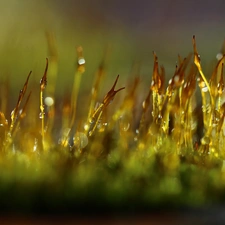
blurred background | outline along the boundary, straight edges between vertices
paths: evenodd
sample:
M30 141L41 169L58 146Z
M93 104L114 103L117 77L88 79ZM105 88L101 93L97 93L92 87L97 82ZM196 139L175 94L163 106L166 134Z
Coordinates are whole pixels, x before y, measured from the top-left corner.
M45 65L45 58L49 55L46 37L46 31L54 33L59 57L58 78L57 89L59 94L64 89L64 85L70 87L76 65L76 47L82 44L86 61L86 70L83 81L84 88L93 80L93 76L103 56L105 48L110 45L110 55L107 66L107 76L115 78L117 74L121 75L119 85L124 85L130 73L133 62L141 62L141 74L142 82L148 85L151 78L153 57L151 52L155 50L159 58L159 62L165 66L167 76L172 76L178 53L185 57L192 49L192 35L196 34L198 50L201 55L203 66L207 71L223 43L225 35L225 0L219 0L130 0L24 0L0 0L0 77L11 76L12 88L22 85L29 71L33 70L33 76L39 80L42 76ZM107 88L111 86L111 82L106 79Z

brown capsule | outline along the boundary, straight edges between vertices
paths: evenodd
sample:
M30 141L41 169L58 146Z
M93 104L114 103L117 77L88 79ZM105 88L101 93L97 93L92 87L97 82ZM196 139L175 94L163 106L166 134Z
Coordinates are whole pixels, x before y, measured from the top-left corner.
M117 90L115 90L115 87L117 83L119 76L120 75L118 75L112 87L105 97L104 97L103 101L103 105L106 106L110 104L113 100L116 94L117 93L122 90L126 88L124 87L123 87Z

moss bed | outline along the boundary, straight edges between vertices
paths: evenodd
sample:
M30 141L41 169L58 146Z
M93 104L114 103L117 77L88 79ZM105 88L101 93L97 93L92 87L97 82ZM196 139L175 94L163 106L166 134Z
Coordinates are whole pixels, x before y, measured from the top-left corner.
M193 52L184 59L179 55L174 74L166 86L165 70L158 62L158 57L153 53L154 66L152 74L152 82L149 86L149 93L145 97L138 86L140 75L133 77L129 87L116 89L116 85L120 82L118 75L106 95L99 96L105 70L104 58L100 65L90 92L86 94L82 94L81 80L85 71L85 58L81 47L77 47L77 68L75 72L73 89L61 99L56 97L55 88L55 83L57 76L57 49L51 39L49 45L50 56L46 61L46 67L43 75L40 79L40 84L31 84L32 73L29 74L13 108L6 107L10 94L7 79L1 82L0 147L0 212L53 213L90 213L117 212L132 213L163 210L175 210L223 204L225 199L225 177L224 156L225 127L224 123L225 112L223 71L224 57L223 52L218 56L218 60L211 77L203 73L196 45L195 37L193 37ZM124 92L126 97L119 100ZM84 102L77 100L82 98ZM88 102L87 108L84 103ZM11 118L5 117L10 114ZM99 104L97 98L101 99Z

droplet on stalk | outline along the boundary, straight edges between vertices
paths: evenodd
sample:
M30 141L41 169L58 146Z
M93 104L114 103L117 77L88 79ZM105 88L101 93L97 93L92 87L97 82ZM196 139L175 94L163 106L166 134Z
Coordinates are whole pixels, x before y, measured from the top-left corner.
M79 149L81 149L85 148L88 144L88 138L85 133L80 132L76 132L76 133L73 138L73 142L75 147Z

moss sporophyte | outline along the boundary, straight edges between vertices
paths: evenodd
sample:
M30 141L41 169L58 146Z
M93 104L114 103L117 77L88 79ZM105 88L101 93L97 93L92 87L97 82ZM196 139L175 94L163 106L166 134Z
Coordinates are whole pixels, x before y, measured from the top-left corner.
M221 53L210 79L205 76L197 49L195 36L193 36L193 52L183 59L179 54L173 77L166 83L166 72L164 67L159 65L159 58L153 51L153 64L152 80L149 86L149 90L138 89L140 82L140 73L135 77L130 87L115 89L119 79L119 74L106 94L100 96L100 89L106 69L104 57L101 63L95 77L90 93L85 99L89 104L85 113L78 99L82 97L81 87L82 79L85 75L86 62L82 46L77 47L77 63L72 90L61 99L57 99L55 89L58 67L58 57L57 48L52 34L47 34L50 55L46 62L44 74L40 80L40 86L30 85L32 78L32 72L30 72L20 92L9 122L6 117L9 113L7 105L7 99L10 94L5 81L1 82L0 129L0 166L1 170L0 179L7 186L22 177L16 188L21 187L34 190L29 192L35 194L35 184L43 184L49 191L54 183L57 187L57 191L45 195L55 195L66 189L69 195L64 198L69 201L74 198L79 201L74 193L81 193L84 198L88 192L88 197L98 189L101 193L97 194L110 204L115 204L114 193L120 199L128 199L132 196L143 196L140 201L151 204L159 203L165 200L175 203L174 196L183 200L177 201L189 204L204 203L212 199L219 201L223 200L225 187L224 159L225 155L225 111L223 70L224 64L224 52ZM142 98L141 91L148 92L146 98ZM8 194L7 189L1 188L0 195L4 193ZM31 100L32 95L38 95L37 101ZM123 101L119 100L123 91L125 96ZM202 181L200 186L198 178Z

